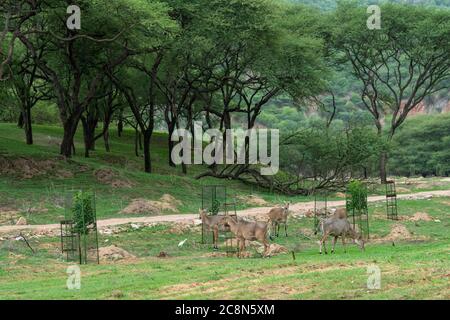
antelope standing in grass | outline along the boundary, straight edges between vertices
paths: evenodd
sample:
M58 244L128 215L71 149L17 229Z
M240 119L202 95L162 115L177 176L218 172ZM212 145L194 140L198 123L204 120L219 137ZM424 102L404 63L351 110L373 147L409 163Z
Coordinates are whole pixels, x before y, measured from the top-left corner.
M264 249L263 256L265 256L269 247L269 244L267 238L268 228L268 224L265 222L251 222L242 220L238 221L232 217L228 216L224 218L229 227L231 231L236 237L238 239L239 247L238 257L240 257L245 249L245 241L259 241L264 245Z
M319 227L323 234L322 238L320 242L320 254L322 254L322 246L325 250L325 254L327 254L326 244L326 240L328 236L332 236L332 249L331 253L334 253L335 247L336 242L339 236L342 238L342 244L346 253L345 240L346 236L354 240L352 241L358 245L359 245L360 249L364 251L364 241L361 235L354 230L349 221L345 218L340 218L337 216L333 216L328 218L327 218L320 221Z
M218 240L219 228L223 228L224 231L229 231L229 227L225 224L225 219L224 221L225 216L213 215L207 215L207 214L206 210L200 209L199 208L200 218L202 221L202 227L206 229L203 229L207 231L213 232L213 238L214 250L218 250Z
M276 231L276 235L278 238L279 234L280 224L284 224L285 233L286 237L288 236L287 231L287 220L289 212L289 207L290 203L288 203L284 205L284 206L271 209L268 214L269 219L269 223L271 223L272 230ZM272 239L272 235L270 235L271 240Z

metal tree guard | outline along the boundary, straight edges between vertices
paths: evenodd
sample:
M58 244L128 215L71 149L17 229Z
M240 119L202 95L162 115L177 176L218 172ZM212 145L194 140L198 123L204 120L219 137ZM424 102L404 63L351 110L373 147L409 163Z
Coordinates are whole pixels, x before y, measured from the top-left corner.
M391 180L392 181L387 181L385 185L386 187L386 203L387 219L396 220L398 220L397 196L396 190L395 181Z
M317 233L319 225L321 219L326 218L328 210L328 193L325 191L314 191L314 227L313 231Z
M208 185L202 187L202 209L207 211L208 215L220 215L229 216L237 218L236 204L235 199L228 201L227 194L227 188L223 185ZM227 254L232 254L237 252L237 242L232 232L223 228L219 228L219 238L222 238L225 242L225 247ZM202 225L202 244L211 244L213 241L213 232L206 230L204 225Z
M65 219L60 222L61 242L61 250L67 261L79 262L79 264L86 264L90 261L99 264L98 237L95 194L94 192L87 193L81 190L66 193L65 202ZM74 201L75 195L81 196ZM80 209L80 213L75 211ZM91 216L87 217L88 213Z
M367 190L367 186L365 183L363 187L365 190L364 195L362 199L359 199L358 203L354 203L354 198L353 200L352 196L347 187L346 196L346 207L349 218L353 226L354 230L358 230L362 235L363 239L368 240L369 238L369 216L368 211Z

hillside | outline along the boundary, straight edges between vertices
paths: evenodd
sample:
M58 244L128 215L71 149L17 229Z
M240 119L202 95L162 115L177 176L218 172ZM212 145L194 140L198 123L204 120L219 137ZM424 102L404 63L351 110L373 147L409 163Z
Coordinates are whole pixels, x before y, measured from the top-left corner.
M197 181L194 177L205 169L200 166L188 167L188 175L183 175L180 168L171 168L167 162L167 135L163 133L155 133L152 143L152 158L154 162L154 174L144 174L142 156L135 158L133 147L134 132L126 130L120 139L113 129L111 133L111 152L107 153L100 142L90 158L84 158L83 152L82 133L78 132L76 138L77 155L67 162L58 156L58 142L62 134L62 129L58 127L35 125L35 145L27 146L23 141L23 131L12 124L0 124L0 212L17 212L15 219L24 214L29 224L56 223L64 217L64 193L74 189L93 189L97 195L98 218L124 217L120 212L134 199L144 199L157 201L164 195L170 195L182 203L173 210L169 208L161 210L158 214L179 213L196 213L201 205L202 184L227 184L229 196L244 194L253 194L270 202L279 202L286 197L261 193L237 181L219 181L208 177ZM253 205L242 200L238 205L242 208ZM13 167L12 158L17 160Z

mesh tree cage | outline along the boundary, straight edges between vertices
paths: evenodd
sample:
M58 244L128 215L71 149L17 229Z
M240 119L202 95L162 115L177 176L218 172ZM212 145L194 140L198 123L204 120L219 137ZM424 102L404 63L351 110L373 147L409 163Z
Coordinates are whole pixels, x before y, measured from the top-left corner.
M367 189L367 185L360 181L355 180L349 183L347 187L346 196L346 206L348 218L352 224L354 229L362 235L363 239L368 240L369 238L369 216L368 212Z
M314 221L313 230L316 234L319 230L318 231L320 220L327 217L328 207L328 192L324 190L315 190L314 193Z
M236 204L235 199L229 200L226 186L222 185L207 185L202 187L202 209L206 211L208 215L218 215L231 216L237 219ZM223 226L219 226L219 240L218 238L219 245L223 243L227 254L233 254L237 252L238 248L237 241L231 231L227 228ZM213 244L213 232L207 229L206 226L202 224L202 244Z
M63 256L67 261L77 262L81 264L94 263L99 263L98 240L98 233L97 226L95 193L91 191L74 191L66 192L65 199L65 218L60 222L61 242L61 248Z
M386 203L387 219L396 220L398 220L397 196L396 190L395 181L387 181L385 185L386 193Z

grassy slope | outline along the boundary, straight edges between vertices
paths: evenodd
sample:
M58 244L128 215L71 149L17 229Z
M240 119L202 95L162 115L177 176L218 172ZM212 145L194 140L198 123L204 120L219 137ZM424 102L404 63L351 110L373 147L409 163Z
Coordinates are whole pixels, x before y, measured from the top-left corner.
M29 240L38 253L32 256L22 241L0 241L0 299L43 299L146 298L250 298L254 299L265 298L370 298L394 299L415 298L450 298L449 286L450 254L448 203L450 199L437 198L431 200L399 201L400 215L411 215L419 211L426 212L442 222L400 222L416 235L430 237L427 241L397 242L394 248L391 243L369 244L365 253L352 246L346 255L338 243L336 255L319 256L315 242L300 237L299 232L305 228L311 229L312 220L293 220L290 224L290 237L276 239L277 243L285 245L296 252L295 262L290 254L264 259L258 257L243 259L210 256L211 247L200 245L199 228L178 234L169 231L171 227L163 225L134 230L130 228L124 233L100 236L101 247L114 244L137 256L137 260L125 263L82 266L82 288L79 292L66 290L67 263L62 262L57 238L34 238ZM157 199L164 193L170 193L183 201L182 212L192 212L198 209L202 184L216 180L196 181L191 177L202 168L191 168L187 177L166 165L165 136L157 135L154 141L155 174L149 175L140 172L143 160L132 157L132 132L127 132L123 139L112 138L112 154L105 154L99 142L99 149L91 159L75 157L75 163L89 166L89 172L77 173L70 179L60 179L50 176L28 179L20 179L13 176L0 176L0 199L2 205L22 206L43 204L49 208L49 213L28 216L29 221L36 223L57 222L64 211L51 203L65 187L91 186L97 190L99 217L113 217L131 198L142 197ZM60 137L60 129L40 126L35 128L36 146L25 146L22 141L22 132L12 125L0 124L0 151L7 151L13 157L55 158L58 149L48 145L47 136ZM132 189L112 189L96 182L92 174L95 169L108 165L114 159L114 168L137 183ZM384 204L371 204L371 233L376 236L386 236L394 222L383 219ZM382 274L382 289L374 291L366 290L367 266L373 264L380 266ZM247 194L252 191L241 183L227 182L233 192ZM162 250L170 254L170 258L160 259L155 256ZM61 162L61 167L72 171L77 165ZM259 194L267 200L278 200L275 195ZM81 137L78 136L77 152L82 153ZM189 239L182 248L177 248L178 241Z
M49 212L26 216L27 220L32 224L51 223L57 223L64 214L64 209L59 206L65 190L81 188L93 188L97 194L97 206L98 218L116 217L121 216L118 212L134 198L146 198L152 200L156 200L164 194L169 193L183 202L183 206L179 208L182 213L197 212L201 202L202 184L220 184L225 183L229 189L228 194L257 194L270 202L278 202L284 200L283 196L264 194L239 182L229 181L224 182L209 178L197 180L193 177L206 169L201 166L195 166L189 167L187 176L182 175L181 168L172 168L168 166L167 135L162 133L155 133L152 144L152 156L154 171L151 175L143 172L143 157L134 157L134 132L126 130L122 138L118 138L116 132L112 131L111 146L112 152L108 153L104 151L103 141L99 140L97 144L97 151L93 152L89 159L83 157L84 152L81 133L77 133L76 140L77 154L69 164L62 160L57 160L58 165L62 170L74 172L74 178L59 178L54 175L37 176L32 179L23 179L19 176L11 176L0 175L0 206L9 206L24 211L29 207L39 204ZM27 146L23 141L23 131L12 124L0 124L0 153L6 153L12 157L23 157L37 159L57 159L58 147L49 143L49 137L57 141L63 135L59 127L34 126L35 145ZM96 169L105 168L112 168L135 184L132 188L112 188L108 185L102 184L97 181L93 174ZM79 165L87 165L89 169L85 172L76 172ZM298 201L306 200L300 197Z
M430 238L425 241L396 241L395 246L390 242L368 244L364 253L350 244L345 254L339 242L335 255L319 255L317 245L313 242L299 236L299 232L312 226L312 219L291 220L289 238L282 236L275 241L296 252L296 261L288 254L261 260L256 252L253 258L239 259L231 257L211 257L211 247L199 244L200 234L198 229L190 230L177 234L170 232L170 226L162 225L134 230L130 227L127 231L113 235L102 235L100 241L102 245L115 244L136 255L138 259L124 263L82 266L82 290L66 290L66 269L69 264L62 262L58 251L59 241L55 238L31 239L31 245L40 250L33 257L23 243L16 241L9 242L9 250L0 250L0 299L100 299L166 299L179 298L194 299L198 298L209 299L229 298L240 299L267 299L271 298L304 299L407 299L450 298L449 278L450 263L448 199L438 198L428 201L400 201L400 211L401 215L411 215L417 211L428 212L433 218L441 221L402 222L414 236L425 236ZM395 222L387 221L381 216L384 209L382 204L371 206L371 221L372 237L384 237ZM366 285L368 276L366 268L370 265L377 265L381 270L382 290L368 290ZM162 249L169 254L169 258L155 258ZM182 248L178 248L177 243L184 239L189 239Z
M111 134L111 153L105 152L102 141L97 142L97 151L91 153L91 158L84 158L81 132L76 135L76 144L77 154L70 163L57 159L58 147L49 143L49 139L59 140L62 135L61 127L34 126L35 145L27 146L23 140L23 131L12 124L0 124L0 153L6 153L12 157L22 157L36 159L55 159L60 169L74 173L74 178L59 178L53 174L37 176L32 179L24 179L16 175L0 175L0 206L21 210L30 224L57 223L64 215L64 190L83 188L93 188L97 194L97 209L98 219L122 216L119 212L134 198L146 198L155 201L165 193L169 193L184 203L179 209L183 213L196 212L201 204L201 190L203 184L226 184L230 195L255 194L274 204L289 199L276 194L269 194L235 181L219 181L209 178L198 180L192 178L206 169L201 166L189 167L187 176L182 175L180 168L172 168L168 166L167 137L164 133L155 133L152 145L153 174L143 173L143 159L135 157L133 144L134 136L133 131L125 131L122 138L118 138L114 130ZM101 168L112 168L134 183L133 188L112 188L108 185L99 183L93 175L94 171ZM428 179L425 184L406 186L412 191L419 191L450 188L450 182L435 182ZM26 215L27 208L36 206L46 208L47 212ZM313 200L305 197L290 197L290 201L300 201ZM77 172L80 165L88 166L88 172ZM383 194L384 190L372 190L372 194ZM241 209L249 205L245 203L238 203Z

